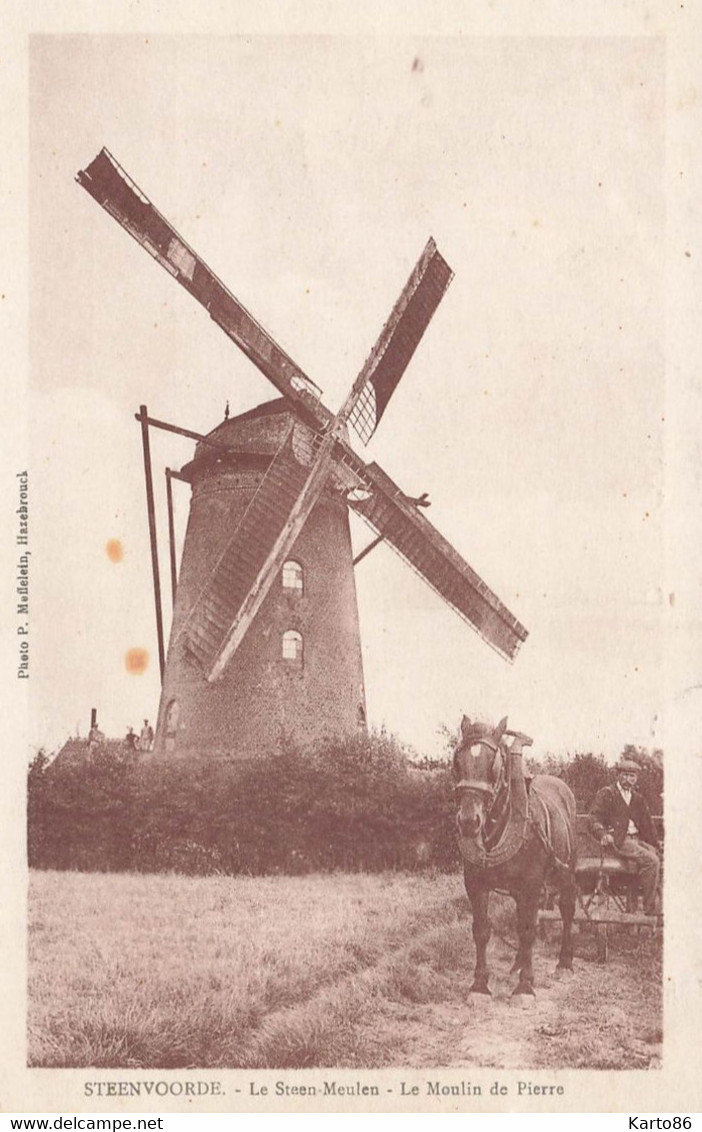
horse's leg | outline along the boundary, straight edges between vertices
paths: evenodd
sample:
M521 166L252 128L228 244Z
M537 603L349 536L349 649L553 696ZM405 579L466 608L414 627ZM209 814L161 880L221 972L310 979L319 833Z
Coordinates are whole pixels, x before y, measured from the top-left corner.
M573 955L572 927L576 904L576 884L574 872L569 870L566 877L562 879L559 891L559 906L562 922L561 946L557 965L557 969L572 971Z
M513 993L514 996L525 995L534 996L533 956L533 948L535 940L539 897L539 889L528 885L516 898L519 946L518 956L521 963L518 983Z
M518 935L518 946L514 960L509 973L520 973L525 961L524 954L524 948L522 943L521 936ZM515 898L515 904L517 903L516 896Z
M491 926L489 916L489 890L476 886L469 886L466 881L466 888L471 904L473 920L472 928L476 951L476 963L471 993L490 995L489 982L489 974L486 955L488 942L491 934Z

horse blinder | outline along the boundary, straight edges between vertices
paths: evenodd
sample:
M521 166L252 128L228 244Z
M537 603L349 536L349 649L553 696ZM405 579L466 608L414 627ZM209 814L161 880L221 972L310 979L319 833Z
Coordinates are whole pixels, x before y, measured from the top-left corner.
M494 752L494 757L490 766L489 780L466 778L461 777L454 787L454 792L464 789L482 793L488 795L493 795L499 781L502 762L501 745L484 736L468 747L473 745L486 747ZM465 750L465 746L456 751L454 758L454 774L459 776L459 756Z

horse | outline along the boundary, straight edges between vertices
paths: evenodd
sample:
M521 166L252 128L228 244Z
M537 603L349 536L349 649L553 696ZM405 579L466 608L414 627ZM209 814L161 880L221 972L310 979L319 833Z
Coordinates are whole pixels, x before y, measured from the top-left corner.
M457 820L459 848L463 859L465 887L472 909L476 962L471 993L490 996L487 947L490 936L489 903L490 891L499 891L513 896L517 908L518 950L512 970L520 974L513 996L535 996L532 953L535 940L540 892L547 879L556 886L563 929L557 971L573 971L572 925L576 901L576 806L573 794L561 779L548 775L537 775L527 784L522 763L522 748L532 743L523 733L507 731L507 716L496 727L471 721L464 715L461 726L461 739L453 755L454 790L458 805ZM513 737L511 747L504 742L505 735Z

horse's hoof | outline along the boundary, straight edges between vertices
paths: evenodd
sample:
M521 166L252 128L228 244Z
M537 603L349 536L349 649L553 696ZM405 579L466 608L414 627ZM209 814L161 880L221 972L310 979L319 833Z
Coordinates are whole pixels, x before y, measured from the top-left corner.
M519 992L515 991L511 1000L516 1005L525 1010L534 1009L536 1005L536 999L534 991L523 991Z
M564 977L569 978L573 977L574 973L572 965L564 965L558 964L555 969L555 978L562 978Z
M471 988L470 995L471 1000L476 1001L488 1001L491 997L491 992L487 986L474 986Z
M535 997L533 982L520 980L512 993L512 998L527 998L534 999Z
M471 1009L479 1011L486 1011L491 1005L493 1000L491 994L488 992L470 992L468 999Z

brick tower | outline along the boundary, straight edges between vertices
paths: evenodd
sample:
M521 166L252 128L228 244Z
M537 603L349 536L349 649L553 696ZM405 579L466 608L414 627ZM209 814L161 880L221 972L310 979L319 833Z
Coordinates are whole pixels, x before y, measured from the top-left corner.
M365 727L366 711L355 582L346 498L329 484L318 500L243 641L218 679L208 682L181 631L258 488L268 465L284 440L294 415L282 397L220 424L207 438L223 447L199 442L193 460L180 471L191 484L192 494L161 697L155 745L156 752L227 753L237 758L274 749L287 739L304 746L330 735L353 735Z

